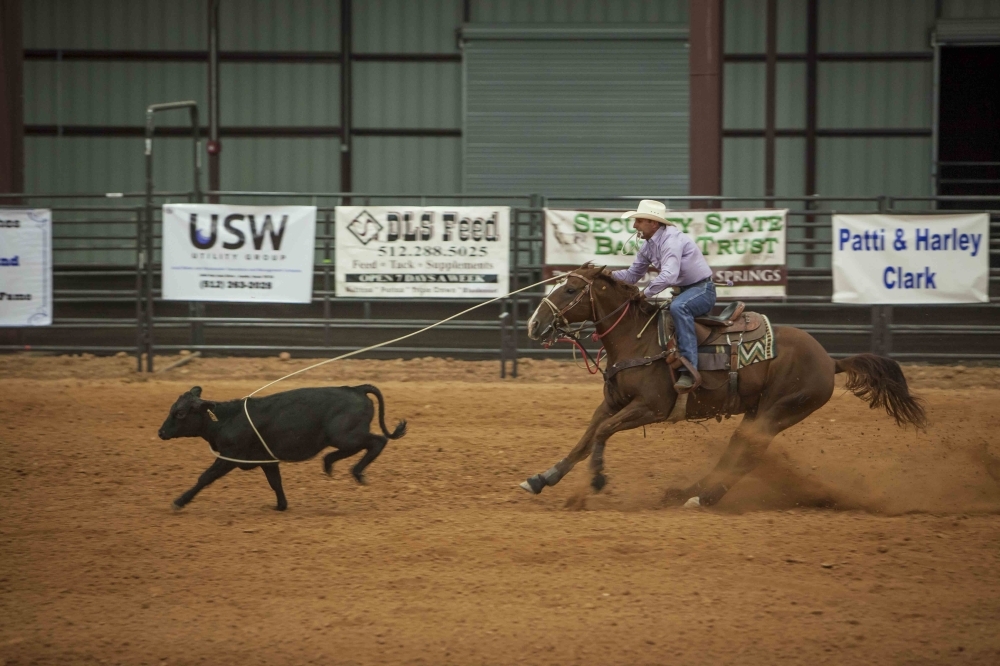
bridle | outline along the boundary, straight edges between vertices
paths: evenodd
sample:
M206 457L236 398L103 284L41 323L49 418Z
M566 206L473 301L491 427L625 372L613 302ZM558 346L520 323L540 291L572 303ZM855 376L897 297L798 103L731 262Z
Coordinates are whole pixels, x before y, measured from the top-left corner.
M587 284L564 308L560 309L545 296L540 301L549 307L553 315L553 325L554 335L558 333L566 333L571 323L565 318L565 314L577 306L582 300L585 295L589 295L593 318L591 320L597 323L596 308L592 291L593 283L593 279L570 271L566 276L567 281L570 277L577 277Z
M564 315L577 306L582 300L585 295L589 296L595 330L591 337L594 342L598 342L614 330L624 318L630 308L631 300L627 300L603 317L597 317L595 300L593 290L594 280L578 273L571 272L566 275L567 280L571 277L576 277L582 280L585 284L584 288L564 307L560 309L547 297L542 297L541 302L548 306L553 316L552 328L553 332L545 346L548 347L557 342L568 342L581 351L589 374L596 374L600 369L599 365L604 347L602 346L593 362L594 370L590 368L590 356L586 349L580 344L580 336L583 326L571 330L571 325ZM603 333L596 332L597 324L617 314L621 310L621 314L612 326Z

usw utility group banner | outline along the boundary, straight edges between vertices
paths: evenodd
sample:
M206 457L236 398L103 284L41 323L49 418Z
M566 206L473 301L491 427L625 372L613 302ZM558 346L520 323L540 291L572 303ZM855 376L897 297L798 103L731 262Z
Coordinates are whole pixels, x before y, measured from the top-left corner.
M343 206L336 209L336 293L338 297L383 298L417 297L486 299L506 295L509 290L509 245L510 207L384 206Z
M931 304L989 302L989 214L923 215L833 215L833 301L841 303L878 304Z
M241 206L202 204L168 204L163 206L163 298L169 300L292 303L310 303L312 295L316 210L315 206Z
M669 211L666 218L694 240L715 272L716 282L733 281L734 287L717 289L721 298L762 297L783 297L786 292L786 210L731 210ZM550 266L577 266L588 261L617 268L630 265L642 240L633 236L632 220L622 220L621 213L602 211L545 209L545 263Z
M0 327L17 327L50 325L52 321L52 282L51 211L46 209L0 209Z

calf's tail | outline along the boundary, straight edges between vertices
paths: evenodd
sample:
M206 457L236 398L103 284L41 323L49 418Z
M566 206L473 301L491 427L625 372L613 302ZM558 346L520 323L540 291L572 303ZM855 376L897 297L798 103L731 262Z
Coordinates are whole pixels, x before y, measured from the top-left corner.
M362 385L356 388L361 390L366 394L374 395L377 399L379 410L378 409L379 424L384 435L390 439L399 439L405 435L407 425L405 420L400 420L392 433L389 432L386 426L384 418L384 402L383 397L379 389L372 385Z
M868 402L872 409L884 408L900 427L910 423L919 429L926 428L926 417L921 401L910 394L905 377L898 363L894 360L872 354L861 354L836 361L836 373L847 373L846 388L860 398Z

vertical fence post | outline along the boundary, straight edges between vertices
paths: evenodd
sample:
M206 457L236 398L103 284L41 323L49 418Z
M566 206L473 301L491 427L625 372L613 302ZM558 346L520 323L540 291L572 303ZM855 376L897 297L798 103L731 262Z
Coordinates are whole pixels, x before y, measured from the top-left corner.
M893 309L892 305L874 305L872 309L872 334L871 347L872 353L881 356L891 356L892 350L892 335ZM891 206L891 202L886 195L878 196L878 213L883 214L889 213Z
M324 275L323 283L324 287L323 318L324 316L324 346L329 347L331 343L330 319L331 315L330 290L331 289L330 278L331 254L331 214L329 210L324 214Z
M136 236L136 270L135 293L136 327L136 354L137 372L143 372L142 360L144 333L143 282L143 273L145 269L144 238L144 217L142 208L137 208L135 212L136 226L135 230Z
M144 265L144 292L141 296L145 301L145 311L143 317L143 336L142 342L143 350L146 355L146 371L151 373L153 369L152 346L152 317L151 313L152 303L152 291L149 283L152 278L152 244L153 188L153 161L152 144L154 121L154 110L151 106L147 111L144 152L145 150L145 159L146 189L143 239L144 244L141 256L141 261Z
M511 315L509 311L505 311L499 315L500 327L500 378L506 378L506 374L509 346L510 324Z

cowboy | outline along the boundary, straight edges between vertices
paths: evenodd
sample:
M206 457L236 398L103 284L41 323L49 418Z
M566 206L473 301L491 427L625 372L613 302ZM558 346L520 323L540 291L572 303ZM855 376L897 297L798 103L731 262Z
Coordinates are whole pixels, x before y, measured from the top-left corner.
M677 292L669 306L673 322L679 353L697 370L698 358L694 319L709 314L716 302L716 291L712 279L713 273L698 246L665 217L667 210L663 203L653 200L642 200L636 210L623 214L622 219L634 219L633 227L645 242L637 253L635 261L630 268L614 271L611 275L616 279L633 285L645 275L651 264L659 273L648 285L642 294L647 298L651 298L671 286ZM688 392L693 386L695 380L686 368L681 368L675 388L680 393Z

